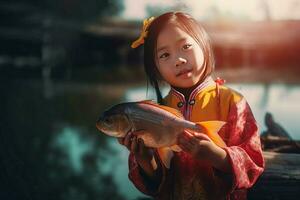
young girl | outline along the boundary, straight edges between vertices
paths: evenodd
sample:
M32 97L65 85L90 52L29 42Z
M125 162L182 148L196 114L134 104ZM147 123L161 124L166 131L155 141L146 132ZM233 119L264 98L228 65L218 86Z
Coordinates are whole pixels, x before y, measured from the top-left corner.
M222 148L213 143L203 132L192 135L185 132L178 137L178 144L183 151L175 152L169 169L165 168L161 161L156 149L145 147L143 140L136 138L137 132L130 133L124 138L118 140L130 150L129 161L129 178L140 191L157 199L246 199L246 190L254 184L264 168L264 162L257 125L249 106L242 95L222 85L223 81L219 78L214 82L211 76L214 68L214 59L208 36L198 22L188 15L180 12L170 12L155 18L145 20L140 38L131 45L135 48L140 45L144 44L144 60L145 70L151 84L156 90L158 101L160 103L180 110L186 119L195 122L213 120L225 121L226 125L218 132L228 147ZM172 87L166 98L162 98L159 87L160 81L165 81Z

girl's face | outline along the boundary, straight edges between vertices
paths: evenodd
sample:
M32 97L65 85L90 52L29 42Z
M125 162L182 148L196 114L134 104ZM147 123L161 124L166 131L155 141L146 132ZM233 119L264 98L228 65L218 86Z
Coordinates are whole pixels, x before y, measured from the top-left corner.
M164 80L174 87L187 88L191 87L198 83L202 76L204 72L204 55L202 50L198 43L187 33L174 24L168 24L160 33L157 39L156 60L156 64L161 75Z

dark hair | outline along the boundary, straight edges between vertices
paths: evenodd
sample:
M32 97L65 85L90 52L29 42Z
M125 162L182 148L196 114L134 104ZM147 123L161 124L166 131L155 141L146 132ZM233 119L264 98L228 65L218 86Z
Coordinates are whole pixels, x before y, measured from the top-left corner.
M205 69L203 79L204 79L211 74L214 68L214 60L212 48L210 44L209 38L206 32L200 24L193 18L189 15L181 12L170 12L163 14L154 19L148 28L148 33L145 39L144 48L144 66L146 74L150 83L155 89L157 97L157 102L161 104L163 103L163 99L159 87L159 81L162 81L162 78L157 68L155 59L156 57L157 39L159 34L166 25L170 23L178 25L184 31L190 35L199 45L202 49L204 54L204 63Z

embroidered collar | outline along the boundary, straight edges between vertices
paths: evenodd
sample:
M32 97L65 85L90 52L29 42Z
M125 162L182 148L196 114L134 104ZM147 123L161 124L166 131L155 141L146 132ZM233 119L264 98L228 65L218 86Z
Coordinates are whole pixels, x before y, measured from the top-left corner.
M197 94L203 90L204 88L215 85L216 84L214 80L213 80L211 76L209 76L200 84L191 92L189 97L189 101L193 100L196 95ZM177 90L175 88L171 87L171 92L177 96L181 101L185 101L185 96Z

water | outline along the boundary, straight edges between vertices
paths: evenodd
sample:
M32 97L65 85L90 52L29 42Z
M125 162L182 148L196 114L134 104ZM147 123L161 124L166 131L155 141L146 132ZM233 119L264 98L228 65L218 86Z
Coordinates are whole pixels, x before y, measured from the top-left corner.
M128 151L119 145L115 139L104 136L96 130L95 123L100 113L109 106L119 102L128 86L99 85L95 84L56 82L45 84L41 81L29 81L13 80L1 84L1 98L0 155L0 199L78 199L136 199L144 196L137 191L127 177L128 171L127 161Z
M70 83L66 82L45 84L41 81L15 81L7 81L1 87L1 103L0 172L1 186L0 199L90 199L145 199L144 195L139 192L128 179L128 151L113 138L99 134L95 127L95 122L99 114L107 107L122 101L131 101L155 98L153 90L149 90L147 95L145 86L119 85L105 85L82 83ZM294 139L300 139L300 125L296 122L300 108L298 101L300 97L300 85L272 84L268 85L256 84L233 84L229 86L243 94L247 99L262 130L266 129L262 120L266 112L270 111L274 116L276 121L280 123ZM169 91L167 87L163 91L164 95Z

